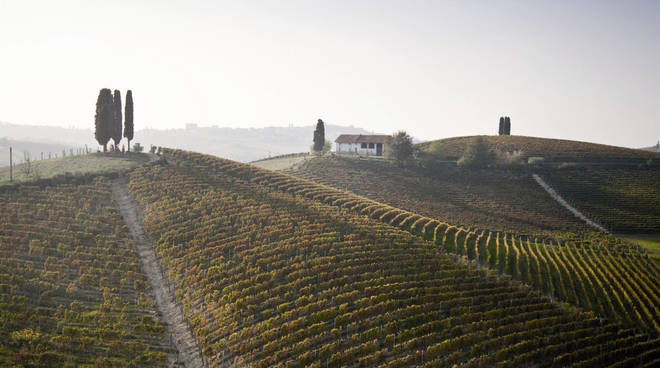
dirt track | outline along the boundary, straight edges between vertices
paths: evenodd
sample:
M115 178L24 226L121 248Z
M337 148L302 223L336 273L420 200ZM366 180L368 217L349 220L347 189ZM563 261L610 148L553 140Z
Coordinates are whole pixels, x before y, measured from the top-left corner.
M537 174L533 174L532 176L539 185L556 201L561 205L567 209L577 217L596 229L601 232L606 233L610 232L602 226L591 220L578 210L569 204L551 187Z
M174 345L179 352L178 356L170 357L171 366L200 367L205 366L201 352L184 318L181 307L176 301L173 290L161 270L160 264L155 254L153 245L145 233L143 226L143 219L140 206L128 191L126 178L119 178L112 182L113 198L119 208L132 237L134 246L140 257L141 268L148 278L159 310L162 314L164 322L168 324L168 331Z

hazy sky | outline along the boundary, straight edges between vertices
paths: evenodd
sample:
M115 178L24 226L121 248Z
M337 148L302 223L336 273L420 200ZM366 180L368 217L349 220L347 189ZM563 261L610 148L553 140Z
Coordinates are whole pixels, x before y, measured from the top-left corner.
M423 140L450 136L497 133L499 115L511 116L513 134L583 140L634 147L653 145L660 137L660 1L461 1L241 1L63 1L0 0L0 122L92 127L96 97L101 87L134 91L136 127L178 128L187 123L240 127L313 124L319 117L332 124L349 124L388 134L400 128Z

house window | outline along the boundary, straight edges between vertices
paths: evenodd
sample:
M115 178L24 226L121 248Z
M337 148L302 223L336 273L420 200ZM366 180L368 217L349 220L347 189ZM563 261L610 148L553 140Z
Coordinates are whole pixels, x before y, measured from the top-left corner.
M361 143L361 148L366 149L367 147L367 143Z
M371 149L375 148L374 145L374 143L369 143L369 148Z

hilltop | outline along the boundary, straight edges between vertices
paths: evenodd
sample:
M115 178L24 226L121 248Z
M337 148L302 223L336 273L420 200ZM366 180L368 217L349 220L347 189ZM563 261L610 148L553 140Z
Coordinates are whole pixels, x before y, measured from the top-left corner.
M592 143L579 141L510 135L512 136L503 135L499 136L481 136L491 148L497 149L503 152L512 152L518 150L523 152L524 157L543 157L544 159L558 162L565 161L571 162L576 161L620 161L660 159L660 153L628 148ZM454 137L421 143L417 145L421 152L432 156L438 159L455 160L461 157L467 146L475 140L477 136L469 136L465 137Z
M26 172L26 164L15 162L13 177L14 183L29 182L52 178L57 176L68 175L92 175L117 172L139 166L157 158L153 155L142 153L128 153L123 155L118 153L89 153L91 154L70 155L62 157L41 160L37 160L33 157L29 170ZM9 166L0 168L0 186L10 184L10 177Z

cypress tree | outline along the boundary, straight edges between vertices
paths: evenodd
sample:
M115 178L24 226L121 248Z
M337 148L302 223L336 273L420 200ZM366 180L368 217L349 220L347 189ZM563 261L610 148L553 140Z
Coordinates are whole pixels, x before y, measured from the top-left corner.
M499 129L498 133L499 135L503 135L504 133L504 117L500 117L499 120Z
M124 137L126 137L128 141L128 150L130 153L130 143L134 136L133 113L133 104L132 91L128 90L126 94L125 108L124 121Z
M114 90L113 105L114 105L113 120L113 126L111 138L114 140L114 145L116 149L122 138L122 110L121 95L119 90Z
M95 137L98 143L103 146L104 153L107 151L107 144L111 137L111 131L114 120L114 108L112 92L106 88L100 90L97 100L95 118Z
M320 119L318 119L316 128L314 132L313 143L314 141L314 151L315 151L319 152L323 150L323 148L325 141L324 122Z
M506 135L510 135L511 127L510 117L506 116L504 120L504 134Z

